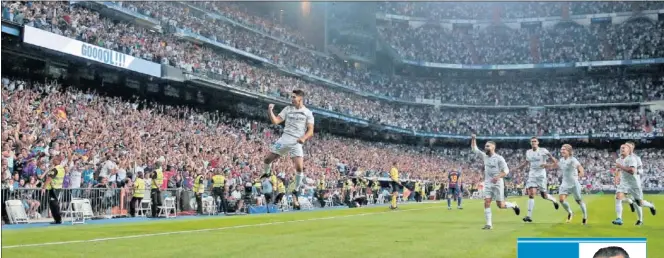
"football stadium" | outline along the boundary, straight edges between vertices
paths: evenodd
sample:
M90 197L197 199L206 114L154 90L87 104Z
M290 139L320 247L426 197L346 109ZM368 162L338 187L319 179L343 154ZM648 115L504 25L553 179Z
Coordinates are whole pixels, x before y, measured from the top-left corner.
M2 257L411 257L628 258L663 257L664 220L657 207L664 207L664 2L435 2L209 1L128 2L74 1L2 1L2 171Z

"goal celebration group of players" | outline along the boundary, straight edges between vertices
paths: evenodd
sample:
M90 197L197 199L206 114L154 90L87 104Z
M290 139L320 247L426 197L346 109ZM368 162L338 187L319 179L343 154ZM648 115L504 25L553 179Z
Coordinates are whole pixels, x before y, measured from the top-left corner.
M557 160L546 148L540 148L538 139L534 136L530 142L532 148L526 152L526 160L516 170L520 170L528 166L529 171L525 186L529 197L527 215L523 218L524 222L533 222L532 216L535 204L535 197L538 191L542 198L552 203L556 211L562 205L567 213L567 223L571 222L574 215L567 198L571 194L582 211L582 223L586 225L588 218L588 210L581 196L582 187L578 177L583 176L584 168L574 156L573 146L566 144L562 145L560 151L561 157ZM290 156L297 171L294 194L297 198L300 189L303 185L303 144L314 135L314 114L304 106L304 91L294 90L291 94L291 105L286 107L276 116L273 112L274 104L268 106L268 116L273 124L285 123L283 135L272 145L271 152L264 160L264 173L268 176L271 172L271 164L281 156ZM637 225L643 225L643 207L649 208L652 214L656 214L655 205L643 199L640 176L643 172L643 165L640 158L635 153L635 143L627 142L620 147L620 155L616 161L616 199L615 203L616 217L612 224L623 225L622 213L623 203L629 204L631 211L637 213ZM492 141L485 142L484 152L477 147L476 137L473 133L471 137L471 150L483 159L484 167L484 211L486 223L483 229L488 230L493 228L492 219L491 202L495 201L499 209L513 209L516 215L520 215L520 209L517 204L505 200L504 189L504 179L510 172L505 159L496 152L496 143ZM451 209L451 197L456 198L458 208L461 209L461 196L460 185L461 171L448 173L449 184L448 209ZM556 168L562 172L562 182L559 189L559 199L557 200L547 192L547 170ZM391 209L397 209L398 188L403 186L399 180L398 164L394 162L389 174L392 188ZM295 206L300 205L294 197Z

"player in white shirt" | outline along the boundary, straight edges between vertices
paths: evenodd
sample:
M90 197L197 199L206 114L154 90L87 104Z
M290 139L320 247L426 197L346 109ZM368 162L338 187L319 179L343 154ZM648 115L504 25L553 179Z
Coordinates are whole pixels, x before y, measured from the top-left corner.
M495 143L489 140L485 145L484 152L478 149L476 142L476 137L474 133L471 137L471 148L474 153L483 158L484 168L484 209L486 224L482 229L487 230L492 229L492 221L491 204L492 200L496 200L496 205L501 209L512 208L517 216L520 214L520 209L516 203L504 201L504 178L509 173L509 169L505 160L503 157L495 153Z
M580 163L573 155L573 150L571 144L565 144L560 148L562 158L559 161L552 157L553 162L552 166L547 166L547 168L553 168L558 167L561 171L563 176L559 191L559 200L563 207L568 212L567 223L570 223L573 217L573 213L569 204L567 201L567 196L571 194L573 195L576 201L580 206L583 214L583 218L582 222L585 226L587 222L587 209L586 205L583 201L581 191L582 187L578 179L584 175L584 168Z
M634 155L632 155L632 147L628 144L623 144L620 148L620 156L616 161L616 169L617 169L615 177L617 186L615 207L617 216L616 220L612 221L612 224L617 225L623 225L622 214L622 204L626 194L630 194L635 201L636 205L640 205L636 208L638 218L636 224L638 226L643 224L642 220L643 220L641 205L642 205L643 194L640 182L640 177L638 173L638 164Z
M641 158L635 154L635 143L631 141L625 142L630 148L630 152L632 157L636 160L637 166L637 173L639 176L644 174L643 168L643 164ZM634 196L629 196L629 198L624 198L623 203L625 202L629 203L632 212L636 211L639 212L637 206L642 206L638 203L634 204L636 200ZM651 203L645 200L641 200L641 205L650 209L652 216L656 215L656 210L654 204ZM642 183L639 179L639 185ZM642 208L640 212L642 213Z
M264 175L270 175L271 171L271 164L281 156L290 156L295 166L298 176L304 171L303 158L303 144L314 135L314 118L312 113L308 108L304 106L304 92L301 90L294 90L291 94L291 101L292 105L285 107L277 116L273 112L274 104L268 105L268 112L270 120L273 124L278 125L285 121L285 126L283 134L271 147L271 152L264 158ZM295 207L299 207L299 203L295 200Z
M528 212L527 216L523 218L523 222L532 222L532 218L535 204L535 196L538 190L543 199L547 200L552 202L556 210L559 209L559 205L555 198L548 193L547 182L546 161L553 156L544 148L540 148L538 139L536 137L532 137L530 142L532 148L526 152L526 160L516 170L520 170L529 164L529 171L525 186L529 197L528 204Z

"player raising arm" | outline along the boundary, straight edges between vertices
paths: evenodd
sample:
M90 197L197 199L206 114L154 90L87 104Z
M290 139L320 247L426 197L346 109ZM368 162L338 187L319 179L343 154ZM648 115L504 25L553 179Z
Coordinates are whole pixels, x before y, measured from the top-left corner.
M303 144L314 135L314 118L312 113L308 108L304 106L304 92L301 90L293 90L291 94L291 105L286 107L276 116L273 112L274 104L268 105L268 114L271 122L276 125L280 124L285 121L285 126L283 134L271 148L271 152L264 158L264 175L271 176L271 164L280 157L288 155L290 156L295 166L298 175L302 174L304 170L303 159ZM299 208L298 198L294 198L294 207Z
M520 214L520 210L517 204L505 201L504 200L504 178L509 172L505 159L501 156L495 153L496 144L489 140L485 145L484 152L478 149L476 142L476 138L475 134L471 134L471 148L474 153L483 158L484 166L484 194L485 202L484 202L486 225L481 229L488 230L492 229L492 217L491 208L490 208L492 200L496 200L496 205L501 209L512 208L517 216Z
M559 189L559 200L563 207L568 212L567 223L570 223L573 217L573 212L567 200L568 195L572 194L577 202L580 206L583 214L583 218L582 222L585 226L587 222L587 208L582 199L581 190L582 189L578 179L584 175L584 168L580 163L573 155L573 150L571 144L564 144L561 148L561 155L562 157L559 161L552 157L553 164L546 166L551 169L557 167L561 169L563 176L562 182Z
M547 180L546 161L552 157L550 153L547 149L539 147L539 141L535 136L530 139L531 147L526 153L526 160L517 169L517 171L521 171L525 166L529 165L529 170L526 182L526 188L529 199L528 202L528 211L527 216L523 218L523 222L532 222L532 218L535 204L535 196L539 190L539 192L542 198L552 202L556 210L559 209L559 205L553 196L548 193Z

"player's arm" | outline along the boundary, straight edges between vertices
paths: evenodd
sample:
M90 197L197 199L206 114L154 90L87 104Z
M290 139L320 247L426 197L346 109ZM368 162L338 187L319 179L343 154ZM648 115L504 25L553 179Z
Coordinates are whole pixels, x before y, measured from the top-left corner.
M483 152L477 147L476 136L477 135L473 134L471 136L471 148L474 153L481 156L485 156L486 154Z
M496 181L505 177L509 174L509 169L506 162L504 158L501 157L499 161L499 165L500 171L499 175L495 177Z
M525 160L516 168L516 171L520 171L524 169L528 164L528 162L529 161Z
M553 165L553 168L557 167L558 161L548 150L546 150L546 154L548 157L552 162L553 163L547 164L542 165L546 168L551 165Z
M633 175L634 174L635 174L637 170L637 165L635 161L634 163L634 160L630 158L629 158L625 160L625 165L621 164L620 162L616 162L616 167L621 171L623 171Z
M306 122L307 130L305 134L299 140L298 138L298 142L302 144L312 137L314 133L314 119L312 114L310 112L308 115L307 113L307 118Z
M285 117L286 109L289 107L284 108L279 114L278 116L273 113L274 104L269 104L268 107L268 113L270 120L272 124L277 125L281 124L284 120L284 115Z
M578 172L578 176L581 177L585 176L584 175L584 171L585 173L583 166L579 163L577 161L576 166L576 168Z

